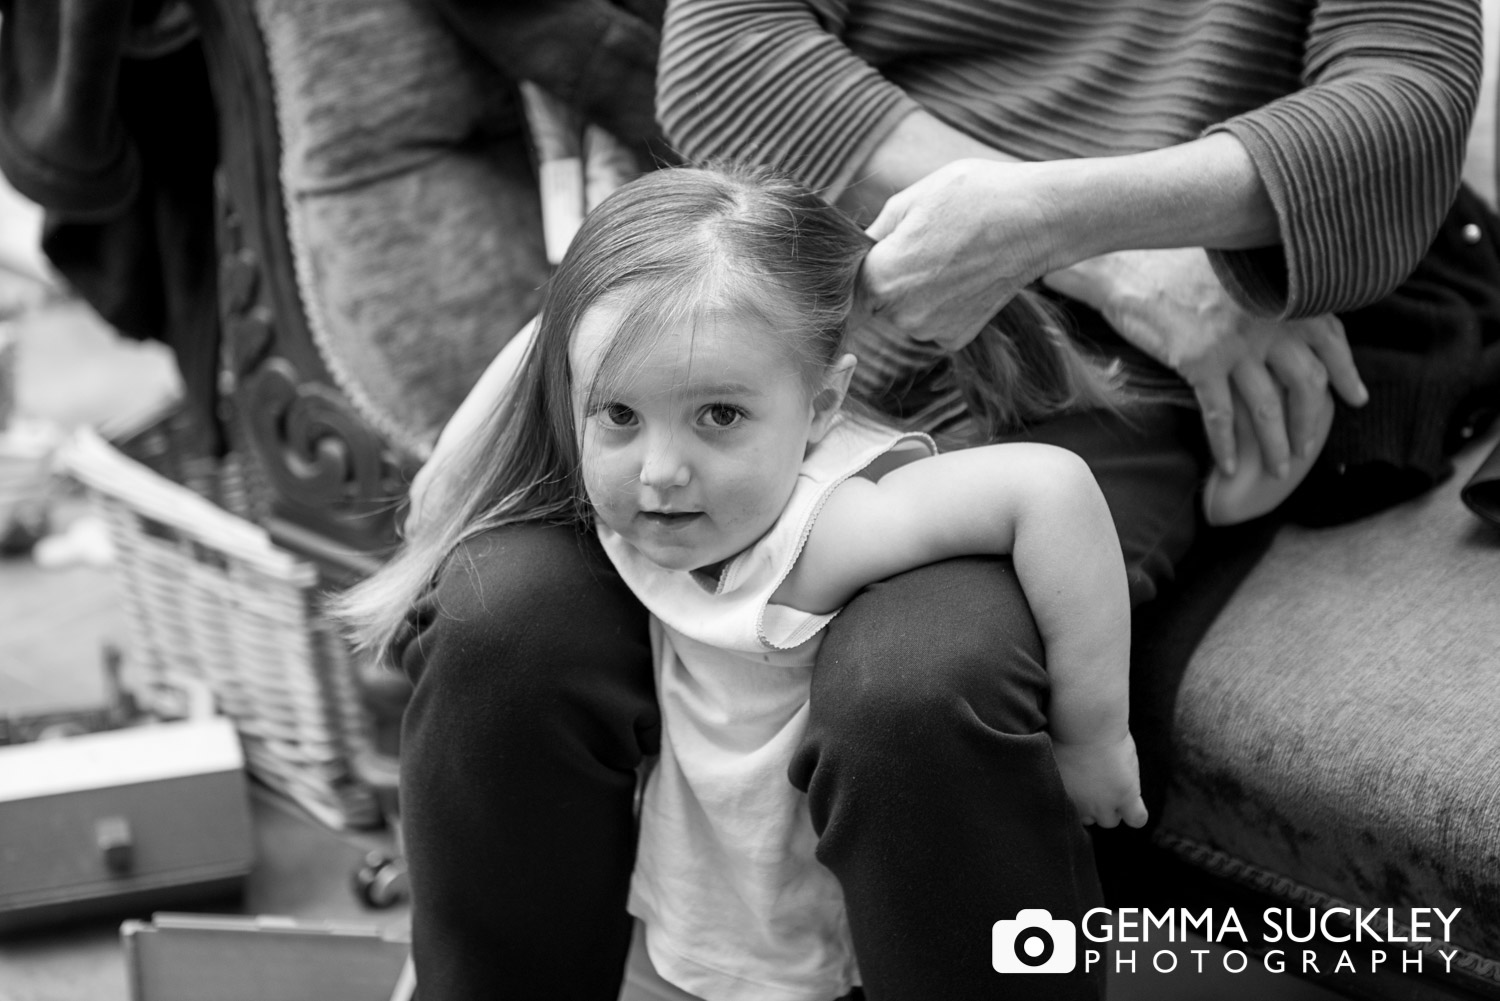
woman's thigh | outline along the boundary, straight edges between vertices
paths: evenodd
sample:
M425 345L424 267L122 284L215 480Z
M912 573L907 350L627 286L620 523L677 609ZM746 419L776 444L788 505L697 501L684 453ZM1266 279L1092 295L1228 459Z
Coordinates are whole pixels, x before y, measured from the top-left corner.
M1132 606L1151 600L1187 552L1200 527L1199 507L1202 482L1209 469L1198 410L1175 402L1131 402L1117 412L1091 411L1069 415L1006 439L1049 443L1076 452L1089 464L1111 509L1127 567Z
M840 879L863 980L872 996L990 997L1000 986L990 965L990 926L1026 908L1047 909L1054 917L1076 919L1101 900L1090 843L1058 775L1045 725L1049 689L1040 638L1009 558L975 558L936 563L873 585L850 603L831 624L815 667L807 733L789 772L792 784L807 791L821 861ZM1100 987L1096 977L1048 977L1038 998L1095 998Z

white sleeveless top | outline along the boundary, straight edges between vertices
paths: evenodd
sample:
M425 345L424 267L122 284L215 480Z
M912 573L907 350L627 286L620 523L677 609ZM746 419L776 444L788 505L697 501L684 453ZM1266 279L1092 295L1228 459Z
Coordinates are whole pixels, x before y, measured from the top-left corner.
M839 884L814 858L815 842L805 795L792 788L785 773L805 729L811 672L821 630L837 613L814 615L768 601L790 571L826 498L838 484L892 450L935 451L930 438L842 419L809 451L787 507L766 536L724 565L717 584L692 572L663 570L615 533L600 525L602 545L625 581L652 614L651 633L662 724L661 756L645 787L629 910L643 921L650 960L664 979L707 1001L829 1001L859 982Z

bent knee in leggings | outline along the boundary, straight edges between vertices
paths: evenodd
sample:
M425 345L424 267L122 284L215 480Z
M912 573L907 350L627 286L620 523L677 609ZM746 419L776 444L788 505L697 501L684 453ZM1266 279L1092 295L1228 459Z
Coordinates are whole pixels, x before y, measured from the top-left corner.
M611 568L593 538L567 527L520 524L493 530L464 543L446 564L431 595L414 612L414 632L401 649L401 666L416 685L414 703L424 716L450 722L471 717L497 731L508 721L528 732L550 718L565 726L570 707L591 718L602 703L616 711L628 703L631 713L644 719L655 714L647 614Z
M872 585L850 602L830 626L814 670L810 723L824 738L843 732L866 742L881 731L896 740L955 711L972 715L997 732L1024 735L1044 729L1048 687L1041 638L1009 557L971 557L938 562Z
M413 894L413 941L425 997L546 997L616 997L631 930L625 907L635 848L634 799L642 757L659 751L659 717L653 687L647 615L609 568L593 539L566 528L519 524L488 532L465 544L443 570L402 660L417 686L405 714L400 755L403 826Z

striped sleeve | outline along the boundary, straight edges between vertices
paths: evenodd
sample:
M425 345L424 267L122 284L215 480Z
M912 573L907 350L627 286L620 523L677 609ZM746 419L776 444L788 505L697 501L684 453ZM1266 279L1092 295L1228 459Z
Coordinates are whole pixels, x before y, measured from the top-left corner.
M1324 0L1313 17L1302 90L1207 130L1232 133L1246 147L1264 182L1278 217L1282 240L1280 248L1212 254L1217 274L1241 301L1260 312L1290 318L1348 310L1375 301L1404 280L1423 255L1455 197L1482 69L1481 18L1477 0Z
M819 2L819 13L798 0L671 0L666 13L657 82L657 116L667 136L688 159L731 158L780 167L832 199L899 120L919 105L852 52L835 35L846 5L842 2Z

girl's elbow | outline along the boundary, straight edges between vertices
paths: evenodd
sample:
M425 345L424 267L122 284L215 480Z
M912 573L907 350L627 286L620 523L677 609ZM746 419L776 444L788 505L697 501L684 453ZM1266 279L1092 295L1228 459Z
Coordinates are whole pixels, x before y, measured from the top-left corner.
M1075 452L1056 446L1039 444L1037 453L1033 460L1036 465L1030 478L1040 487L1045 499L1052 499L1060 494L1065 496L1090 495L1100 492L1097 481L1087 462Z
M1097 480L1088 464L1077 454L1065 449L1048 446L1046 452L1038 457L1038 464L1029 475L1031 508L1053 516L1062 515L1070 519L1096 519L1101 516L1109 518L1109 509Z

